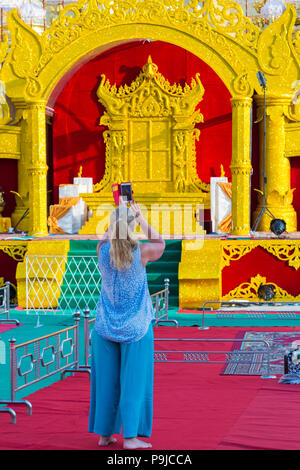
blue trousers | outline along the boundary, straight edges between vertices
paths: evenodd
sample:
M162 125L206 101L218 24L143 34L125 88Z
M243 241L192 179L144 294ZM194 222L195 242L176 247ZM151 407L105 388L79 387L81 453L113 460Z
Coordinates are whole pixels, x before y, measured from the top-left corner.
M118 343L107 340L100 336L94 329L92 333L91 372L91 389L90 402L89 425L88 431L104 436L108 436L112 434L121 434L121 425L123 432L123 438L140 437L150 437L152 429L153 411L153 373L154 365L153 360L154 348L152 323L147 333L140 341L129 343Z

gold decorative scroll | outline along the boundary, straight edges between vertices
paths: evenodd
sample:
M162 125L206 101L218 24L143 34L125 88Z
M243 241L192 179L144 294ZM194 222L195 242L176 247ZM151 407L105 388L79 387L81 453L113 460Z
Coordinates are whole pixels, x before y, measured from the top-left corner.
M275 296L273 300L276 301L284 300L285 301L300 301L300 295L296 296L293 296L273 282L266 281L266 277L264 277L259 274L255 275L257 276L251 278L250 282L244 282L231 291L227 295L222 296L222 300L224 301L236 299L246 300L261 301L257 294L259 288L261 284L270 284L274 286L275 290Z
M231 241L226 241L222 246L223 250L222 257L222 267L229 266L231 261L238 260L255 248L260 247L267 251L281 261L287 262L289 266L297 270L300 268L300 245L295 241L286 239L284 240L259 240Z
M27 245L12 244L10 243L1 242L0 245L0 250L1 250L6 254L14 259L15 261L20 262L24 260L27 249Z

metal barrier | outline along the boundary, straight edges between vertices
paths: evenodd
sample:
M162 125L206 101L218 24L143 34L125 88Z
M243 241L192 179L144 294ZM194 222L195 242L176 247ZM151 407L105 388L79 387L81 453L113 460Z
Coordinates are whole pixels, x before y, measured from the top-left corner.
M175 320L168 319L168 309L169 305L168 301L169 297L169 278L164 279L165 287L164 289L158 292L151 295L152 302L155 312L155 321L154 325L156 326L160 323L173 323L177 328L179 323Z
M154 362L165 363L179 362L184 363L224 363L254 364L258 363L262 366L266 366L266 375L263 375L262 378L276 378L276 376L271 374L270 370L271 356L271 347L269 342L265 340L260 340L251 339L247 340L241 339L190 339L186 338L182 339L178 338L175 339L155 338L155 342L163 341L184 342L220 342L241 343L243 342L260 343L266 346L263 350L247 351L194 351L186 350L182 351L176 350L170 351L164 350L160 351L154 350ZM90 353L91 339L91 331L95 321L95 319L89 319L89 312L87 309L84 313L84 364L78 367L86 370L90 370L89 360L91 355ZM245 358L248 356L252 356L260 353L262 356L262 360L258 362ZM224 356L223 360L211 360L209 356L212 355L218 355L222 354ZM171 354L176 356L175 360L169 360L167 356ZM177 357L181 355L183 359Z
M74 313L74 326L69 327L42 337L16 345L16 339L9 339L10 349L10 387L11 393L10 400L0 400L0 405L7 405L22 404L26 406L28 415L32 415L32 406L30 402L26 400L16 400L16 393L29 386L37 383L56 374L61 373L61 380L66 372L88 372L79 366L79 330L80 312ZM16 423L16 414L12 408L4 408L0 411L10 413L12 423Z
M177 338L173 339L167 338L157 338L155 341L198 342L231 342L229 343L238 342L261 343L265 345L265 349L252 351L243 351L239 350L235 351L194 351L196 350L188 351L187 350L181 351L177 350L169 351L168 350L154 351L154 362L165 363L211 363L220 363L224 364L229 363L247 364L249 363L254 364L258 363L266 366L267 374L260 377L265 378L276 378L276 376L271 374L270 370L271 356L271 347L269 342L265 340L258 340L250 339L245 341L244 339L205 339L203 338L199 339ZM261 353L263 358L266 358L261 361L254 361L244 360L244 357L248 355L255 355ZM213 354L216 355L222 354L225 358L222 360L210 360L209 356ZM174 360L168 360L168 353L177 356Z
M6 319L0 319L1 323L5 322L6 323L14 323L19 326L19 320L15 319L11 319L9 318L10 306L10 283L6 281L5 286L4 286L0 288L0 315L6 315Z
M205 301L202 306L197 309L202 311L202 326L198 329L209 329L209 327L205 325L205 307L210 304L216 304L221 306L234 307L239 307L239 311L243 309L243 307L256 305L257 306L261 305L265 307L266 305L271 306L297 305L300 307L300 302L280 301L272 302L264 301L260 302L252 301L254 302L248 301L243 302L233 301ZM259 312L255 310L242 312L247 318L252 319L267 319L266 313L269 311L262 308ZM283 319L300 319L300 310L298 315L293 312L278 312L273 315L272 319L276 318ZM216 317L224 319L229 318L233 319L236 313L232 312L216 312ZM214 309L210 309L211 312Z

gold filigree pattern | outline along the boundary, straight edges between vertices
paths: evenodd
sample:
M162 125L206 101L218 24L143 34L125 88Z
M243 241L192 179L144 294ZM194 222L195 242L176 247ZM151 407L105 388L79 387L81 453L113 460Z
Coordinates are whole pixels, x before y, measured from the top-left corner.
M275 21L263 30L258 40L257 47L257 54L259 63L262 71L271 75L278 75L284 72L289 65L292 59L290 37L290 33L295 21L295 9L286 9L284 13Z
M240 245L227 243L223 245L223 250L221 264L221 269L226 266L229 266L231 261L235 261L240 259L245 255L253 250L256 247L252 244L246 244Z
M16 261L20 262L24 260L27 249L27 245L13 245L9 244L5 245L6 244L0 244L0 248L3 252L11 257Z
M222 250L221 269L230 265L231 261L239 260L240 259L255 248L260 247L267 251L281 261L287 262L288 265L296 270L298 270L300 266L300 248L298 243L291 240L250 240L237 244L235 241L222 244Z
M191 0L187 2L183 0L127 0L78 0L62 9L57 19L53 21L51 26L45 30L41 37L20 19L16 8L8 13L8 24L12 39L12 45L7 63L11 66L15 75L26 80L26 94L31 98L41 97L43 90L43 82L40 77L47 64L59 53L79 39L86 37L93 31L106 29L116 25L131 24L155 24L169 27L175 27L205 42L216 50L220 56L226 55L228 63L241 73L245 73L244 65L236 51L231 46L231 42L235 42L250 50L255 49L261 30L243 15L242 8L235 2L228 0L205 0L201 2Z
M300 295L296 296L293 296L283 289L276 284L272 282L267 281L266 277L264 277L259 274L255 275L257 276L251 278L250 282L244 282L231 291L227 294L221 297L223 301L227 301L235 299L248 300L257 301L261 301L257 293L259 288L261 284L265 284L267 283L273 285L275 289L275 296L272 300L277 301L281 300L286 301L300 301Z
M52 24L43 35L44 51L41 60L41 66L45 65L51 58L53 54L57 52L73 41L86 34L92 29L109 27L118 24L140 22L153 22L180 27L198 36L202 34L204 25L207 30L213 29L222 34L227 35L233 40L241 42L247 47L256 47L257 40L261 32L260 28L253 24L250 19L244 16L241 6L235 2L223 0L208 0L202 1L191 0L187 2L182 0L132 0L124 1L104 0L100 1L94 0L79 0L78 2L67 6L61 11L59 16Z
M270 253L277 257L279 260L287 262L289 266L293 267L294 269L298 270L300 266L300 249L299 245L293 244L291 244L293 243L282 246L282 245L277 246L271 245L265 245L264 248L266 250Z

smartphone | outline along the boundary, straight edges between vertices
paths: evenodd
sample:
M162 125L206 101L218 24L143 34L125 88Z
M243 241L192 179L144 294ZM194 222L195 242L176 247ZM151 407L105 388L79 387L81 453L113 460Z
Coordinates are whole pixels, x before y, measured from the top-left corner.
M120 186L120 196L122 196L123 200L127 202L132 202L133 200L132 190L131 183L121 183Z

